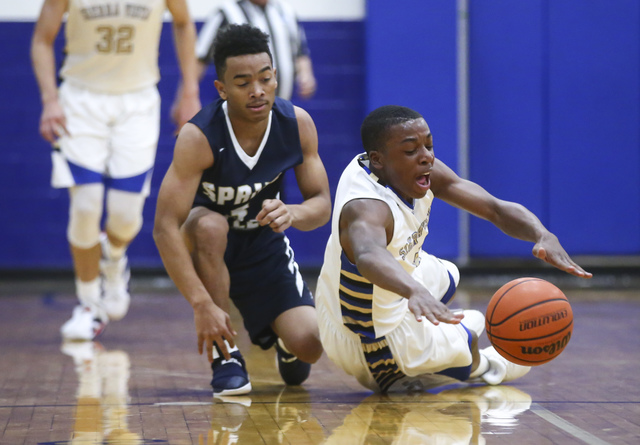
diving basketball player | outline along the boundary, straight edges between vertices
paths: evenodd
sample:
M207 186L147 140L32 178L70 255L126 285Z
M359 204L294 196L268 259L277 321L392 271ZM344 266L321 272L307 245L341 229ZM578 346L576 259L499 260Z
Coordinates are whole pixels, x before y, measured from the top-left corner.
M433 136L424 118L414 110L398 106L385 106L372 111L362 123L361 134L365 153L355 157L342 174L336 193L331 235L327 245L316 294L319 327L324 348L331 360L366 387L383 393L395 386L413 388L420 377L438 374L462 380L477 377L490 384L498 384L524 375L530 369L506 361L491 347L478 352L477 338L484 329L484 316L478 311L453 312L445 305L452 299L459 281L459 271L454 264L427 254L422 248L427 233L432 201L434 197L490 221L510 236L535 243L533 250L535 256L564 271L583 278L592 276L571 260L558 241L529 210L518 204L497 199L475 183L462 179L434 156Z

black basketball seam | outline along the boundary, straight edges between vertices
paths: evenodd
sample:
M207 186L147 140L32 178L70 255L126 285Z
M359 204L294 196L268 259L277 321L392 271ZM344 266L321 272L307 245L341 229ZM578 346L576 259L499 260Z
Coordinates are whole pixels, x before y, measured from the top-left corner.
M526 283L532 281L544 281L544 280L537 278L531 278L526 280L525 280L515 284L508 289L498 298L489 317L487 317L487 320L492 320L495 310L498 305L503 297L514 288L521 284ZM491 321L488 322L491 324Z
M570 322L562 328L552 333L539 337L520 339L509 338L492 335L491 336L490 340L493 339L506 341L513 342L518 342L529 341L540 340L560 333L570 327L572 327L573 321Z
M568 300L565 298L553 298L555 299L550 299L538 302L529 306L523 308L518 311L513 313L506 318L501 321L502 322L494 323L490 322L488 323L492 326L498 326L504 323L520 313L524 311L549 302L563 301L568 303ZM496 306L497 308L497 303Z

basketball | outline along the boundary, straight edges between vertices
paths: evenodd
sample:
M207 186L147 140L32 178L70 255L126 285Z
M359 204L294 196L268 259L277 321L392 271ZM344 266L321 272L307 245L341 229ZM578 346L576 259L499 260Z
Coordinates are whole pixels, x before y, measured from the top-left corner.
M486 330L488 338L498 353L511 362L527 366L537 366L551 361L563 351L571 337L573 326L573 315L571 307L564 293L550 282L537 278L524 277L511 281L502 286L491 298L486 311Z

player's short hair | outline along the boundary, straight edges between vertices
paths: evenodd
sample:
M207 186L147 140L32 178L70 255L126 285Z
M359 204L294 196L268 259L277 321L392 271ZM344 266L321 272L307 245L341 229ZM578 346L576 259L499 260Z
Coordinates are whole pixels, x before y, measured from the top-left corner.
M418 119L423 119L422 115L416 111L406 107L394 105L386 105L373 110L364 120L361 126L361 137L364 149L368 153L372 151L380 151L384 149L385 144L390 128L398 124Z
M218 79L222 81L226 67L227 58L232 57L264 53L268 54L271 62L273 65L273 58L269 48L269 36L257 28L247 24L240 25L232 24L220 30L214 41L214 55L213 59Z

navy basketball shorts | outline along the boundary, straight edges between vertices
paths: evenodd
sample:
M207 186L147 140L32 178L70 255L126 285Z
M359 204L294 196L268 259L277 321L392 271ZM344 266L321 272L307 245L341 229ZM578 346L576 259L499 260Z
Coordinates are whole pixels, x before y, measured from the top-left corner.
M230 298L242 315L244 324L252 342L264 349L270 348L278 338L271 328L271 324L279 315L288 310L300 306L315 306L313 298L300 273L287 237L274 232L267 227L249 231L229 231L225 259L230 275Z

